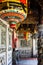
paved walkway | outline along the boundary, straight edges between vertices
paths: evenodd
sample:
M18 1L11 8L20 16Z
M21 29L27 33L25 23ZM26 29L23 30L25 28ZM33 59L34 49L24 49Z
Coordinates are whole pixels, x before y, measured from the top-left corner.
M17 61L17 65L38 65L38 63L37 59L27 59L29 60L25 59L27 60L21 60Z

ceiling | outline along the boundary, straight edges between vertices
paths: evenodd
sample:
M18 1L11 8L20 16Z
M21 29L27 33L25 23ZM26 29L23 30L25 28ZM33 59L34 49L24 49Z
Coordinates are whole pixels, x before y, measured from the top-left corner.
M24 21L24 20L27 16L27 12L26 14L27 9L26 6L27 6L25 1L24 0L23 4L21 0L15 0L17 1L13 0L2 0L0 3L0 19L1 17L4 21L5 20L10 23L12 22L16 22L16 23Z
M30 0L30 8L28 7L29 8L28 11L27 18L23 21L25 22L22 22L20 26L19 26L17 30L20 30L20 33L24 31L29 31L34 32L34 30L37 30L37 25L42 23L41 22L41 21L43 17L43 4L40 3L43 3L43 1L41 0ZM29 6L29 5L28 4L28 6Z
M21 26L22 22L23 24L32 24L34 23L37 24L37 22L40 23L41 20L41 17L43 17L43 0L0 0L0 18L2 18L3 20L6 20L10 25L12 22L16 22L17 23L17 28L19 29L19 26ZM26 28L26 25L22 27ZM29 29L29 26L27 25ZM20 23L19 22L20 22ZM19 23L19 24L18 24Z

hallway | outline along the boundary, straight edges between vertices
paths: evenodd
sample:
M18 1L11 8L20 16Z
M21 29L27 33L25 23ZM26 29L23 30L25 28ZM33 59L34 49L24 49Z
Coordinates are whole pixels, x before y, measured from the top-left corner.
M43 65L43 0L0 0L0 65Z

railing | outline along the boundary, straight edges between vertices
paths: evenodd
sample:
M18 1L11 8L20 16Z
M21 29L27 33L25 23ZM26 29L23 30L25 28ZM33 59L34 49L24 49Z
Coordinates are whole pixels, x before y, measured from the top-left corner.
M15 51L15 53L14 53L16 57L17 58L21 59L22 58L30 58L32 56L32 52L29 50L17 50L19 51Z

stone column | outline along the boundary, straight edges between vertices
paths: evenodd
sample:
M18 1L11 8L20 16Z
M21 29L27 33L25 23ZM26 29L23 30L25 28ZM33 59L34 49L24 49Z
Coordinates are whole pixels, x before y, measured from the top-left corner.
M38 27L38 34L39 32L38 41L38 65L43 65L43 23L41 19L41 23Z

